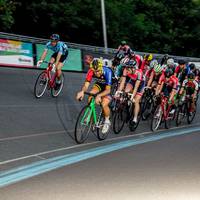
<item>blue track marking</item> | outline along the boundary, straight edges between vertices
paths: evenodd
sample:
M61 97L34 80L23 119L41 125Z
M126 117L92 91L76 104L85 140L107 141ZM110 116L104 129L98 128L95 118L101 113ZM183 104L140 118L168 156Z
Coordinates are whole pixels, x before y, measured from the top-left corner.
M181 135L186 134L192 134L192 133L200 131L200 127L189 127L191 128L173 130L159 134L143 137L145 138L133 139L127 139L127 140L106 145L99 147L89 149L78 152L52 158L45 160L44 160L20 167L19 167L15 169L3 172L0 173L0 187L8 186L8 185L27 179L62 167L82 161L91 158L115 151L118 150L137 145L155 141L167 138Z

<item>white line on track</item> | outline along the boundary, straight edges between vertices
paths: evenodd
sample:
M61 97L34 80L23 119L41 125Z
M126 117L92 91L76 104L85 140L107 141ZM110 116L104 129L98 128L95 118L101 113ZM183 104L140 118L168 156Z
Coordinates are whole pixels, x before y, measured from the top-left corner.
M0 165L2 165L18 161L34 157L41 157L41 155L43 155L57 152L67 150L74 149L82 147L84 147L96 144L103 144L110 141L114 141L127 138L132 138L140 136L144 136L148 134L153 133L152 131L147 131L149 132L144 132L139 134L123 136L114 138L111 138L104 141L97 141L83 144L75 145L63 148L60 148L48 151L41 152L34 154L13 159L0 162ZM198 124L193 124L191 125L187 125L179 127L174 127L170 129L170 130L182 128L186 127L190 127ZM167 130L165 129L160 129L159 132L163 132ZM45 159L43 156L42 159ZM155 132L154 134L156 134Z
M59 134L64 133L67 131L62 130L64 131L57 131L49 132L39 133L28 135L17 136L13 137L2 138L1 137L0 142L5 141L7 141L21 139L35 137L43 136L48 135ZM67 132L72 132L74 130L70 130Z

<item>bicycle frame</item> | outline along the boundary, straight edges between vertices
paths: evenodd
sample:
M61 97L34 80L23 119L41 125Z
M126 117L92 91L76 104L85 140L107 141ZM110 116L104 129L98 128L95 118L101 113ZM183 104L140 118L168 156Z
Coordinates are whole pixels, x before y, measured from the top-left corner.
M168 115L171 108L171 104L170 106L167 102L167 97L165 96L160 97L162 98L161 103L161 107L163 112L164 120L167 120ZM168 106L167 108L166 110L166 106Z
M94 122L96 125L97 121L96 110L95 102L95 98L93 96L89 104L89 106L86 110L82 119L81 120L81 124L84 124L85 118L87 118L86 121L87 126L90 122L92 115L93 115ZM89 118L88 116L88 112L90 112L89 114Z
M49 65L45 71L47 73L48 81L49 79L48 83L51 89L52 88L55 86L55 80L57 76L57 72L56 71L52 77L51 73L52 69L53 69L52 64L49 64Z

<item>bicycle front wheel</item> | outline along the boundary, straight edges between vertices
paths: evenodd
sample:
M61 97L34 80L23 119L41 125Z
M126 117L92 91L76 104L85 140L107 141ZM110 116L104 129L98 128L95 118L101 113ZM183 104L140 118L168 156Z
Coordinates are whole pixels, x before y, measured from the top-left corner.
M62 72L61 79L61 83L59 87L60 88L55 88L54 86L51 90L51 94L53 97L57 97L61 92L63 88L64 82L64 76Z
M88 137L92 124L91 115L92 110L91 109L89 106L85 106L80 112L79 114L76 122L74 135L75 137L75 141L79 144L83 143Z
M126 115L123 109L120 109L116 111L114 115L113 126L113 130L115 134L119 134L123 128L125 123L126 117Z
M104 124L105 119L102 109L102 107L99 113L99 115L97 115L98 117L96 128L98 129L96 129L97 131L97 137L99 140L103 140L106 139L110 131L110 127L107 131L108 132L103 133L102 131Z
M157 107L152 118L151 125L151 129L152 131L156 131L158 128L160 124L162 119L163 113L161 106L160 104L158 107L157 105Z
M41 72L37 78L36 82L35 83L34 90L34 94L36 98L38 98L42 97L45 92L46 89L48 84L48 77L46 72L42 72L42 74Z

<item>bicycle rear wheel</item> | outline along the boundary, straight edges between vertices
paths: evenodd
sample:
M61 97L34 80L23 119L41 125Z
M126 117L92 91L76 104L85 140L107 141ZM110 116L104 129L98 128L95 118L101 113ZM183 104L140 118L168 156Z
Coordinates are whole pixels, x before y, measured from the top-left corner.
M44 70L43 72L38 75L40 76L38 76L34 86L34 94L36 98L38 98L42 97L45 92L46 89L48 84L48 77L46 72Z
M180 104L177 111L176 120L176 126L179 126L182 122L184 118L186 115L186 110L185 103L181 105Z
M191 109L191 104L193 103L189 102L188 101L187 114L187 120L188 124L191 124L194 119L194 118L196 114L196 107L195 110L191 112L189 112ZM195 105L196 106L196 102Z
M74 135L75 137L75 141L79 144L83 143L87 138L88 138L91 127L92 126L91 113L92 112L90 107L88 106L84 106L86 107L83 107L79 114L76 122Z
M151 129L152 131L156 131L160 125L162 119L163 113L161 106L160 104L158 107L157 105L157 107L152 118L151 123Z
M55 87L51 88L51 94L53 97L57 97L61 92L64 84L64 76L62 72L61 79L61 83L58 89L55 89Z

